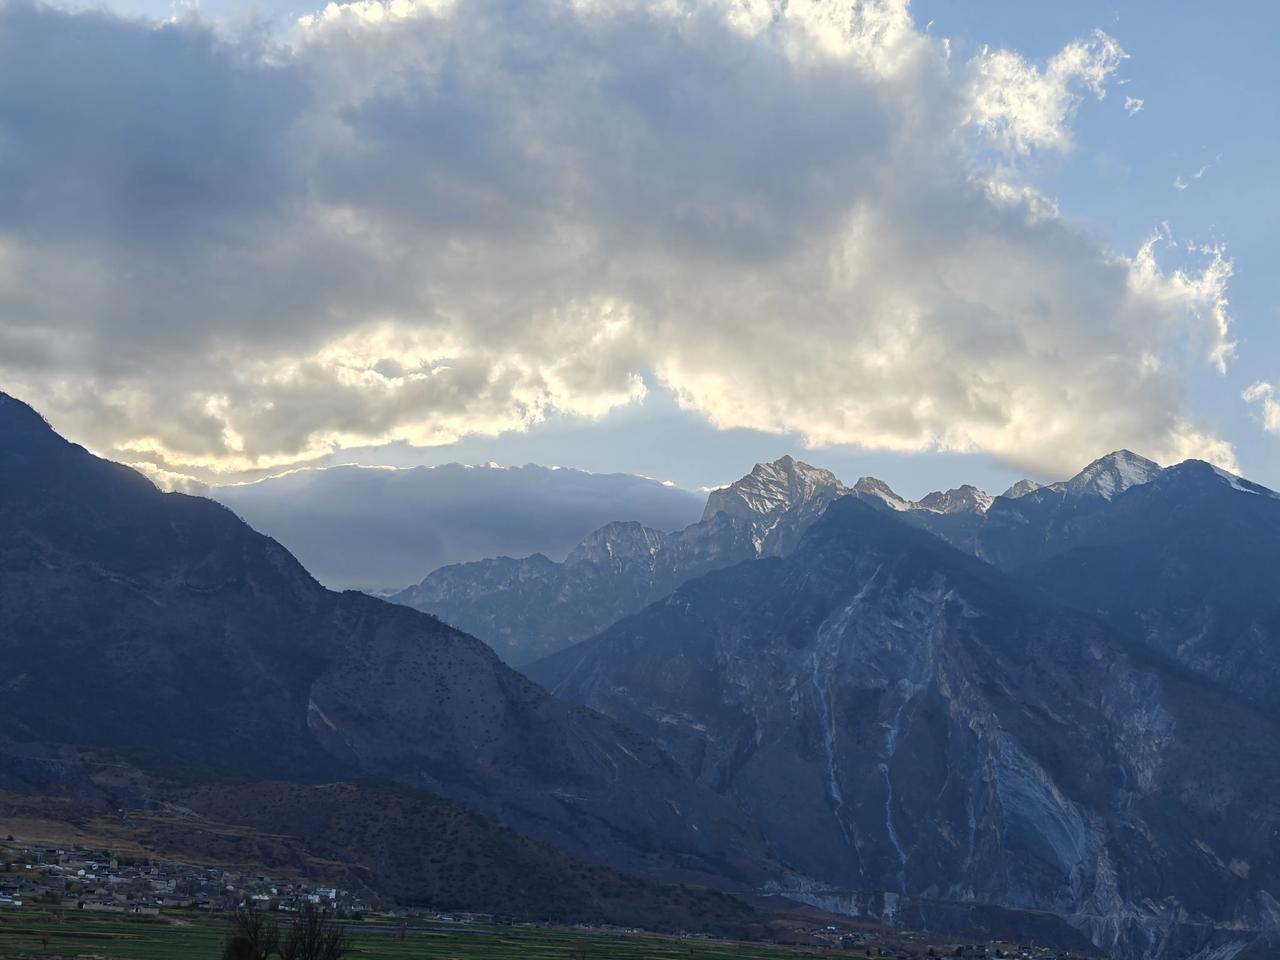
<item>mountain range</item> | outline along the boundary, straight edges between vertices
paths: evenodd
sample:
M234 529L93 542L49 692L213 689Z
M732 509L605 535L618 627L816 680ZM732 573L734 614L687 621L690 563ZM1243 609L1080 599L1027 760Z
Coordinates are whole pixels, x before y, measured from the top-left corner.
M520 666L595 634L621 618L663 597L691 578L750 559L783 555L795 547L804 532L836 498L853 495L914 516L919 515L960 528L975 523L993 499L972 486L931 494L917 503L900 497L881 481L865 477L849 488L831 472L785 457L771 463L757 464L746 477L709 494L700 520L672 534L633 522L609 522L583 539L558 563L539 553L520 559L498 557L441 567L413 586L390 596L391 600L431 613L490 644L507 662Z
M1176 956L1189 945L1186 927L1268 930L1276 923L1274 836L1280 825L1280 724L1219 687L1087 614L1060 607L1039 591L851 496L834 502L789 556L745 564L702 577L596 637L527 669L554 692L606 712L656 739L695 777L738 802L761 826L781 856L803 873L849 890L875 889L944 900L981 901L1058 913L1112 954Z
M1197 460L1164 468L1124 450L1091 464L1069 483L1044 487L1017 499L997 498L977 526L957 537L939 525L922 524L956 545L1040 588L1058 602L1093 612L1123 632L1272 711L1280 704L1280 658L1275 643L1280 634L1280 494Z
M400 468L347 465L298 470L250 483L209 487L206 494L231 508L251 525L284 544L320 582L332 588L383 591L418 581L424 571L447 564L509 554L519 556L537 552L561 560L580 539L604 524L621 517L661 529L679 528L697 519L702 504L698 495L656 480L625 474L602 474L530 464L517 467L454 464Z
M828 473L785 457L710 495L702 521L672 536L612 524L591 537L563 563L523 569L512 584L485 578L501 560L444 569L402 596L457 622L485 638L502 628L501 653L516 663L536 651L554 651L523 669L554 692L612 715L656 740L694 776L747 809L784 860L865 911L864 891L1053 911L1117 956L1229 955L1280 931L1272 869L1279 769L1274 709L1280 616L1273 603L1280 499L1272 491L1196 460L1165 468L1128 451L1116 451L1059 484L1020 482L998 497L967 486L910 501L872 477L847 486ZM828 890L813 899L828 906L841 901Z
M223 505L178 493L162 493L140 474L64 441L28 406L0 394L0 788L25 793L53 792L118 806L164 800L173 784L284 779L307 783L380 781L455 804L528 838L607 868L654 880L704 882L749 889L784 873L748 818L729 802L697 783L650 741L592 710L558 700L503 664L485 645L424 614L355 592L334 593L320 586L277 542L250 529ZM85 774L109 761L115 787ZM400 891L410 879L399 875L386 881Z
M503 557L443 567L390 600L432 613L489 643L510 664L526 663L593 635L619 619L666 595L687 580L707 572L784 550L844 489L834 475L787 459L757 466L749 476L726 489L712 493L700 521L672 534L634 522L615 522L603 526L578 543L560 564L539 553L519 560Z
M1273 955L1280 944L1280 732L1275 587L1280 496L1198 460L1165 467L1122 450L1057 484L1018 483L998 497L967 486L909 501L872 477L847 486L830 473L784 457L709 495L700 520L671 533L635 522L607 522L557 562L543 555L445 566L401 596L443 618L359 593L327 591L282 547L212 500L159 491L142 476L66 442L26 405L0 393L0 811L133 811L156 847L251 844L294 862L339 864L395 901L496 905L564 917L724 930L760 929L756 908L733 896L767 893L876 922L992 933L991 923L1078 951L1085 943L1122 960L1216 960Z

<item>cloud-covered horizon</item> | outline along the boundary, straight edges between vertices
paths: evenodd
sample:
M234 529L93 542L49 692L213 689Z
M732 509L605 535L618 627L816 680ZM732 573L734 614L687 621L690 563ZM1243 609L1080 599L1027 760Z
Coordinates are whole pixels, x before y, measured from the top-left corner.
M904 3L744 0L399 0L329 5L280 41L255 31L232 33L191 17L162 24L18 1L0 9L0 386L33 402L76 439L113 458L209 480L279 470L350 448L395 441L426 445L526 428L556 414L597 418L662 386L718 427L748 427L870 449L975 451L1039 475L1066 475L1104 451L1128 446L1165 461L1199 456L1233 468L1233 450L1185 409L1186 381L1202 365L1224 369L1234 350L1225 294L1232 267L1220 249L1190 248L1160 231L1126 254L1064 217L1036 184L1037 163L1070 150L1078 109L1127 109L1107 92L1126 56L1118 40L1095 31L1038 65L1007 49L956 60L946 40L917 30Z
M613 521L633 521L669 532L700 520L706 497L662 482L625 474L599 474L538 466L511 467L446 465L405 469L371 468L351 465L299 470L258 482L211 488L205 492L229 507L252 526L282 542L318 580L333 589L398 589L417 582L442 565L499 556L524 557L539 552L558 562L587 535Z

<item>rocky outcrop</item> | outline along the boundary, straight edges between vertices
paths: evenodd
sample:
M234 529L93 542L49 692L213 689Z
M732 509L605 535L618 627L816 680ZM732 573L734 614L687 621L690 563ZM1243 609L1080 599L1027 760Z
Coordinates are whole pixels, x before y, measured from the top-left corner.
M748 475L729 486L710 492L703 516L703 523L713 522L719 516L738 518L751 526L756 556L781 556L793 549L805 529L824 512L828 504L850 491L830 471L810 466L789 456L785 456L774 462L757 464Z

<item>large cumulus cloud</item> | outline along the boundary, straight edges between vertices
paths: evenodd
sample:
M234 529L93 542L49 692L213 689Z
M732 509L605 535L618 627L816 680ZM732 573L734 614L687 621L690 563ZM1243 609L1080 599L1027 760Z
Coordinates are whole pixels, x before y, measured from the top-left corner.
M61 428L110 455L204 478L303 463L342 447L396 439L425 444L525 427L555 412L597 417L661 384L717 424L797 433L813 444L849 443L896 450L980 450L1039 473L1063 474L1106 449L1127 445L1166 459L1199 454L1230 464L1231 449L1185 416L1183 383L1193 364L1225 365L1231 354L1225 289L1231 266L1216 250L1194 251L1192 265L1177 270L1163 235L1126 254L1064 219L1034 185L1038 158L1071 149L1071 124L1083 100L1102 99L1125 54L1104 33L1082 38L1041 66L1005 50L957 63L944 40L917 31L903 3L824 0L397 0L329 6L280 39L222 32L195 19L159 25L18 2L0 7L0 383L40 405Z

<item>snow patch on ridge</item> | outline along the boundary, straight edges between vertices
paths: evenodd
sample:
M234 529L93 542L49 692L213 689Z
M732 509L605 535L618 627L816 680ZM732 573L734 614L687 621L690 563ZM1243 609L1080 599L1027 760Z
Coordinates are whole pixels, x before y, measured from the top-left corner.
M991 495L969 484L943 492L933 492L910 506L914 508L940 514L950 514L967 512L985 514L995 499Z
M1211 464L1211 468L1215 474L1227 482L1232 489L1248 494L1266 497L1272 499L1280 499L1280 494L1260 485L1244 479L1221 468Z
M1070 496L1096 496L1109 500L1131 488L1151 482L1164 470L1159 464L1126 450L1120 450L1094 461L1061 487Z
M826 497L833 499L849 491L832 472L797 461L789 455L773 462L756 464L748 475L733 483L710 493L702 520L709 521L720 512L755 520L773 518L798 504Z
M853 491L861 495L877 499L895 511L906 511L912 508L913 504L893 491L885 482L873 477L861 477L853 487Z
M1042 487L1042 485L1032 480L1024 478L1018 481L1005 490L1001 496L1007 499L1016 499L1034 492Z

